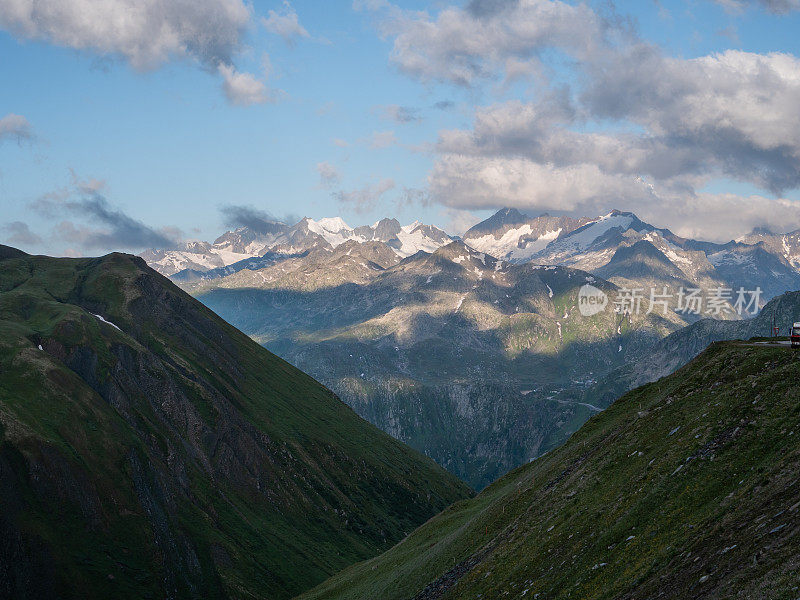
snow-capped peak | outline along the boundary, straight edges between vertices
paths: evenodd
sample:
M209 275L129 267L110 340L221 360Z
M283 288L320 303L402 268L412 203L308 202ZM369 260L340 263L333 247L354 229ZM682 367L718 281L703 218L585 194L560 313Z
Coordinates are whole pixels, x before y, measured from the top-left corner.
M409 224L404 226L401 228L403 232L407 233L411 233L416 229L422 224L419 220L415 220L415 221Z
M327 232L336 233L340 232L344 230L348 231L352 231L352 228L348 226L346 222L340 217L325 217L327 218L322 218L317 221L310 219L308 221L309 230L321 234L323 230Z
M579 250L583 250L587 248L595 241L604 234L615 227L624 230L631 226L634 220L634 217L626 215L616 212L612 212L599 218L598 220L583 226L564 237L564 245L568 244L574 248Z

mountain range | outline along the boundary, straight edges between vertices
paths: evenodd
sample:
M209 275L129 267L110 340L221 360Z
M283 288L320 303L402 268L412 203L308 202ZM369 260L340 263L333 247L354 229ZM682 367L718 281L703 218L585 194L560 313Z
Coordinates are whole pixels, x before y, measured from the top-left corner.
M350 564L384 551L449 504L471 495L468 487L431 461L361 419L328 389L251 340L134 256L114 254L94 259L59 259L29 255L0 245L0 594L1 598L290 598Z
M769 338L776 326L781 337L789 334L788 330L794 322L800 321L800 291L786 293L773 299L753 318L734 321L725 321L714 319L703 319L677 330L654 344L646 353L632 359L599 380L587 391L587 395L598 402L609 402L628 390L657 380L673 372L690 361L712 343L727 340L745 340L753 338Z
M304 218L293 226L266 220L253 225L226 232L212 243L191 241L177 248L148 250L140 256L151 266L166 276L199 274L270 253L280 255L296 255L316 249L331 250L349 240L360 243L379 242L392 249L397 256L407 257L421 250L430 252L453 240L445 232L435 227L416 222L403 226L395 219L383 219L370 226L350 227L339 217L316 220Z
M687 239L641 221L632 213L613 211L600 217L528 216L507 207L466 231L461 239L471 248L508 262L575 267L629 286L667 285L682 287L762 289L761 304L782 293L800 287L800 231L777 235L765 229L756 229L750 234L724 244ZM421 251L430 253L456 239L438 228L417 222L402 227L396 219L383 219L370 226L349 227L339 216L317 220L304 218L293 226L273 221L263 221L225 233L213 242L186 242L180 248L149 250L141 255L153 268L179 282L191 282L224 277L244 269L255 271L293 258L296 265L310 254L317 263L320 251L332 252L346 242L385 246L400 260ZM633 263L649 262L647 269L621 264L626 260ZM654 272L652 262L662 263Z
M393 219L384 219L371 226L351 228L338 217L315 221L305 218L293 226L269 221L226 233L210 245L212 253L202 259L174 249L143 255L152 265L253 338L330 387L362 417L432 458L479 490L506 471L557 446L613 398L603 385L613 373L645 355L660 339L709 314L677 311L679 289L731 290L717 319L733 320L749 316L770 298L800 287L794 234L780 236L761 230L738 241L721 244L685 239L641 221L634 214L614 211L599 217L529 217L513 209L503 209L456 240L439 229L417 223L405 227ZM609 298L604 314L591 321L579 314L580 289L586 284L605 292ZM631 288L642 290L641 315L624 318L613 308ZM733 310L738 288L763 292L742 316ZM647 314L650 289L659 292L670 290L670 307ZM246 253L248 258L222 264ZM629 389L615 386L616 394Z

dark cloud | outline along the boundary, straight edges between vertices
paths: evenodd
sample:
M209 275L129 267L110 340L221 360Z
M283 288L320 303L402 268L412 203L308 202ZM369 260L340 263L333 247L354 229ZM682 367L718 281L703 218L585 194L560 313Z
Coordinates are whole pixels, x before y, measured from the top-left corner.
M223 216L224 226L232 228L246 227L257 232L266 232L272 230L275 224L297 223L301 218L292 214L279 218L264 210L252 206L240 205L226 205L219 208Z
M439 101L434 104L433 107L438 110L444 110L442 111L452 110L455 106L455 102L448 100L442 100L444 101Z
M393 121L399 124L404 124L421 121L421 117L418 109L410 107L395 105L389 105L382 108L381 115L384 119Z
M73 240L86 248L130 249L151 248L164 248L174 246L178 240L162 231L156 230L129 216L120 210L113 208L104 197L97 195L92 197L68 202L65 205L69 210L106 227L105 229L84 228L81 232L80 238Z
M32 208L48 219L53 219L68 215L82 219L85 223L76 223L66 219L57 225L54 231L56 238L88 250L136 250L146 248L170 248L175 246L181 237L180 231L174 228L155 229L131 217L119 209L112 206L104 196L105 184L98 180L80 180L73 173L73 181L69 187L44 195L32 203Z

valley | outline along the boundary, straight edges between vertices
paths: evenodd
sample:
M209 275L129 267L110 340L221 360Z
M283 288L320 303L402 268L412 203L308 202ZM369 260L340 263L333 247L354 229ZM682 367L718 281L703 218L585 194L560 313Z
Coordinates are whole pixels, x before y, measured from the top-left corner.
M800 600L800 0L344 0L0 0L0 442L0 600Z
M617 210L597 218L529 217L513 209L503 209L456 240L442 231L417 223L407 226L386 218L368 227L351 228L340 219L301 220L295 227L274 223L227 233L212 245L224 252L254 252L254 257L204 271L188 268L170 275L174 281L254 339L331 388L360 415L394 437L413 446L479 490L505 472L557 447L593 414L648 376L616 377L637 362L646 361L662 339L705 317L732 324L750 317L770 298L800 287L800 274L793 264L792 243L762 231L725 245L685 239ZM681 291L703 290L709 303L711 290L731 290L716 314L679 308ZM602 314L586 317L579 312L581 287L588 285L608 296ZM701 343L664 359L658 376L670 373L705 347ZM650 309L649 289L661 294L666 289L671 295L665 307ZM748 290L744 303L735 310L738 289ZM635 316L630 293L641 289ZM409 245L408 231L418 236L416 246ZM174 262L184 255L166 253Z
M628 393L590 420L560 448L504 476L473 499L455 504L385 554L350 568L303 596L303 600L379 598L429 600L436 599L525 597L636 598L668 597L673 598L788 598L797 593L797 471L800 454L797 379L800 374L797 357L787 349L718 342L672 375Z

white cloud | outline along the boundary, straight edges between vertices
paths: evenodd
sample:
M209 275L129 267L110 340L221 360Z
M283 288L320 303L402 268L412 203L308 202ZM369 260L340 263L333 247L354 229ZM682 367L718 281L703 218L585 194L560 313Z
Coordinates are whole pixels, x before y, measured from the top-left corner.
M247 106L266 103L272 99L265 83L257 79L254 75L244 72L237 72L232 66L226 65L219 65L219 72L223 78L223 82L222 86L226 97L232 104L240 106Z
M594 214L624 199L639 204L657 199L650 186L643 181L630 177L605 173L595 165L585 164L557 167L521 158L498 158L472 157L453 154L441 156L436 162L429 179L432 194L436 200L451 207L469 209L494 208L500 206L507 206L539 210L555 209L579 213Z
M485 79L499 79L506 66L511 67L510 77L520 75L520 61L529 61L545 48L567 49L585 56L593 52L603 38L603 23L588 6L581 4L574 6L563 2L548 0L519 0L515 1L472 2L467 8L447 7L433 17L426 12L403 11L385 2L357 2L356 8L385 12L380 23L381 31L394 39L391 60L404 72L423 81L444 81L469 87Z
M382 131L378 132L373 132L372 136L367 141L369 146L374 149L383 149L395 145L397 141L394 131Z
M173 58L189 57L209 66L216 66L220 63L230 63L241 42L241 38L250 18L250 11L241 0L60 0L0 0L0 26L22 39L44 40L57 45L82 50L89 50L104 55L124 57L135 69L150 69Z
M472 131L456 130L440 132L438 152L490 157L522 157L544 164L559 166L591 164L608 174L646 175L659 180L728 177L750 182L777 193L800 186L800 114L795 107L800 105L800 59L784 54L761 55L735 51L688 60L666 58L651 47L636 47L627 53L610 55L602 64L589 66L589 86L575 99L565 88L552 90L533 103L513 101L477 109ZM602 132L580 132L580 127L593 118L619 122L617 130L606 126Z
M466 210L450 208L445 208L440 213L447 219L443 229L452 235L462 235L473 226L482 221L482 218Z
M234 67L234 57L241 50L243 37L250 22L251 8L242 0L0 0L0 29L5 29L20 39L42 40L59 46L92 52L98 55L122 59L138 70L150 70L174 59L189 59L222 76L225 95L235 105L248 105L266 102L271 99L270 90L252 74L240 72Z
M658 50L645 46L637 46L624 53L610 54L601 62L590 67L591 81L581 99L583 106L594 118L633 122L646 129L647 135L659 145L679 153L689 152L695 156L701 170L748 181L777 193L800 186L800 115L796 108L800 103L800 59L787 54L775 53L763 55L732 50L689 60L663 57Z
M578 215L596 215L613 208L632 211L645 220L670 229L681 236L724 242L749 232L756 226L763 226L781 232L800 223L800 202L782 198L774 199L759 195L743 196L732 194L695 193L692 189L668 185L659 186L639 178L622 175L609 175L592 165L579 165L561 168L540 164L524 159L490 159L459 156L446 156L438 160L430 178L431 189L436 200L455 210L495 209L499 206L515 207L531 213L558 210Z
M569 4L555 0L473 0L463 7L446 7L436 14L406 11L385 3L359 3L360 8L376 11L382 33L393 40L391 59L406 74L422 81L442 81L495 93L507 90L504 86L486 88L488 83L522 77L536 82L526 101L507 101L477 109L472 128L440 131L429 180L432 200L459 209L496 208L505 204L531 210L558 210L589 214L615 207L633 210L679 229L676 215L702 220L700 227L714 239L742 233L756 224L764 224L763 211L780 216L779 228L800 226L800 215L791 201L780 198L787 190L800 189L800 58L784 53L758 54L732 50L691 59L667 57L663 50L639 40L622 19L612 14L602 18L586 4ZM773 193L746 197L698 193L710 180L743 181ZM546 77L548 56L541 51L553 48L571 59L570 85L549 83ZM795 7L795 0L763 1L757 3L777 14Z
M298 16L296 12L289 2L284 0L284 10L281 14L273 10L269 10L268 17L262 19L262 25L271 33L281 36L287 44L293 44L297 38L309 38L310 34L301 24Z
M375 150L380 150L384 148L388 148L397 144L397 137L394 133L394 131L373 131L369 137L360 138L358 142L366 145ZM342 145L335 142L337 146L345 147Z
M354 0L352 5L354 10L359 11L376 11L382 9L387 8L391 6L388 0Z
M0 141L7 139L19 141L33 138L32 128L26 117L16 114L10 113L0 119Z
M646 211L641 211L642 216L669 228L679 235L690 238L726 242L748 233L755 227L765 227L773 231L787 231L787 225L791 227L800 222L800 203L784 198L774 199L758 195L742 196L731 194L708 194L702 193L675 199L667 203L649 206Z

